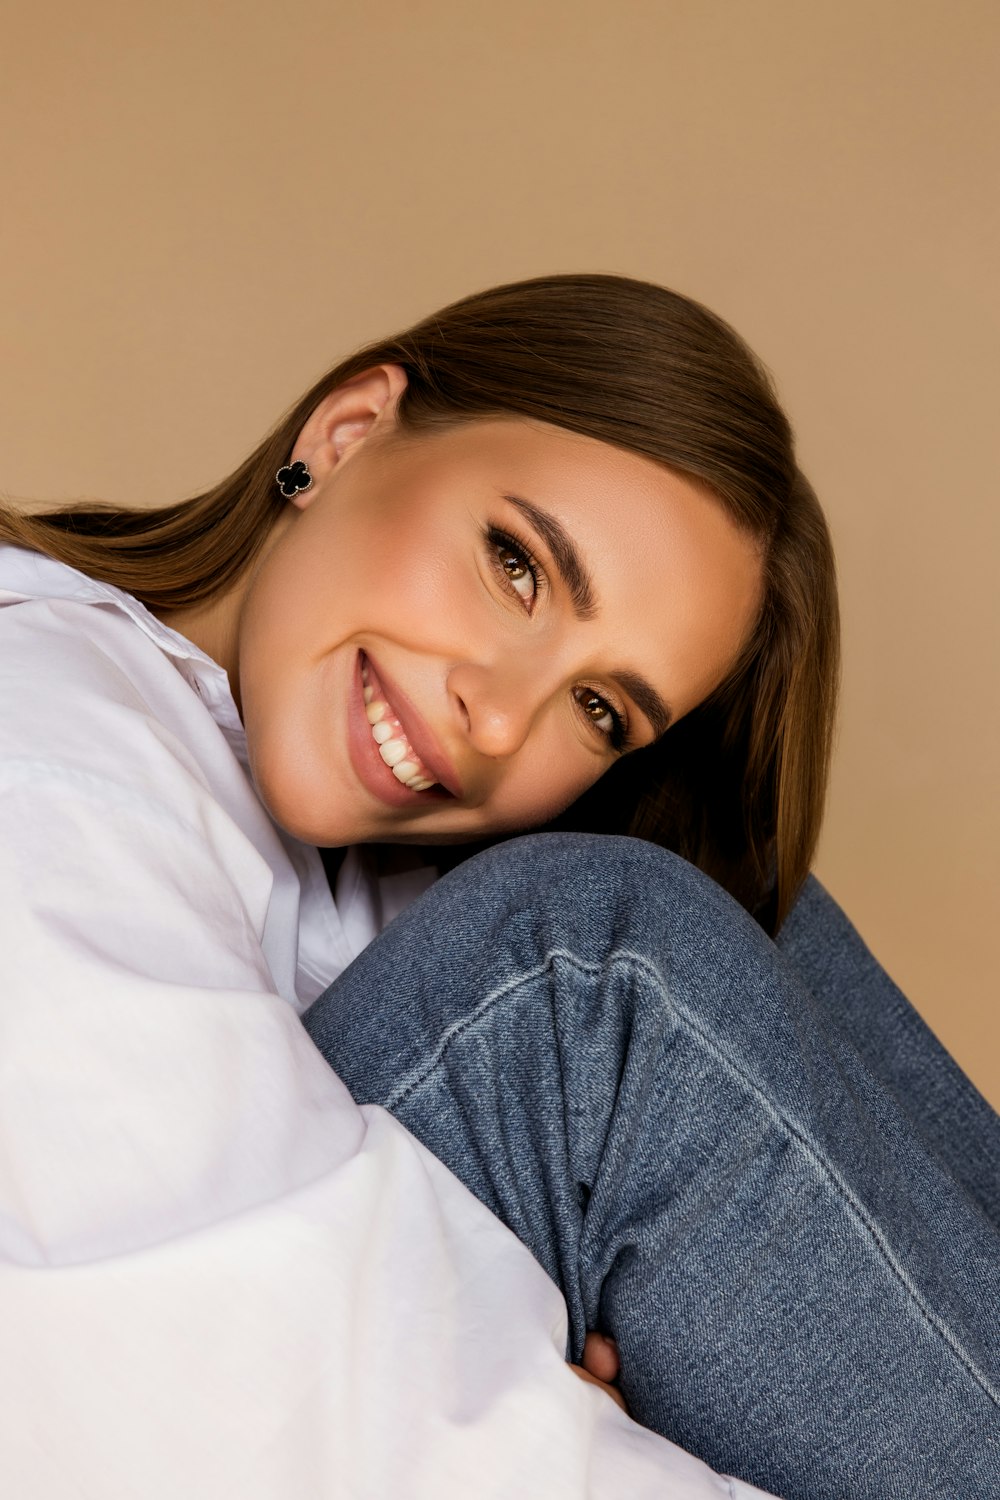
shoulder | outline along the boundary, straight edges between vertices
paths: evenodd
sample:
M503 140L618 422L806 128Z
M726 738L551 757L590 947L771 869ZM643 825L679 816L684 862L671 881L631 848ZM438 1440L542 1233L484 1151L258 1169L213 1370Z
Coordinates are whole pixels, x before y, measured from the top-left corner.
M104 906L137 922L157 906L167 912L179 890L213 916L215 934L241 925L252 948L263 946L278 992L293 1002L300 883L284 845L245 768L245 740L220 667L185 656L186 641L150 622L139 603L98 585L89 597L25 597L0 609L0 885L5 872L23 892L27 880L43 905L57 869L76 869L75 884L65 887L65 903L78 902L87 886L103 892Z
M273 884L270 827L212 718L172 663L133 621L120 610L66 598L34 598L0 608L0 852L0 925L7 953L21 954L23 971L37 974L62 942L78 970L91 943L123 955L136 973L155 956L156 972L184 971L190 981L215 965L214 952L226 955L225 973L262 983L261 941ZM208 917L220 943L174 941ZM90 940L82 929L69 941L69 913L86 914ZM164 941L163 926L173 928L174 940Z
M135 706L159 694L163 683L188 689L199 672L224 678L224 673L192 644L161 623L137 598L123 590L49 558L26 550L0 544L0 675L12 692L24 691L33 679L41 692L47 686L70 691L78 701L95 694Z
M47 691L69 691L79 702L93 693L135 703L139 701L145 672L137 667L145 653L136 654L136 626L121 612L76 599L39 597L0 605L0 679L7 694L40 696Z
M155 644L121 611L68 598L37 598L0 608L0 696L5 708L0 720L0 775L29 763L110 774L115 766L120 779L148 781L141 768L150 763L160 775L165 761L181 762L192 769L190 719L199 706L191 688Z

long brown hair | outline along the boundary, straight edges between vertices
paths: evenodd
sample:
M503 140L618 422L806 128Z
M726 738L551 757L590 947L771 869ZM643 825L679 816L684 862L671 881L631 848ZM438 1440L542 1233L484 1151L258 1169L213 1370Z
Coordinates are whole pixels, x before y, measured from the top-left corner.
M806 873L818 838L828 773L838 674L839 634L834 565L828 530L814 493L795 463L791 432L764 369L735 332L701 305L659 286L619 276L574 274L536 278L465 297L401 334L356 352L317 382L234 473L203 495L153 511L90 504L28 515L0 506L0 539L33 548L134 594L154 611L190 606L227 588L252 564L283 504L273 479L312 410L336 386L380 363L399 363L409 378L397 410L402 429L417 432L492 415L514 414L541 420L650 458L707 483L738 526L760 541L766 575L762 608L750 641L721 686L654 745L622 759L557 823L562 827L633 833L675 850L719 881L772 932L777 931Z

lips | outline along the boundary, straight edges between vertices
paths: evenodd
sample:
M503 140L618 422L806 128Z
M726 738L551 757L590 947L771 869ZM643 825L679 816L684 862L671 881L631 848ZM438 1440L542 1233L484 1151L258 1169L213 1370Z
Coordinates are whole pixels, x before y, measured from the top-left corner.
M456 799L462 796L461 784L448 758L427 724L404 692L366 652L360 655L375 697L386 702L393 717L397 719L411 747L429 774L443 791Z
M461 789L454 771L434 736L407 696L366 653L362 653L362 662L375 699L385 701L391 714L398 722L407 741L431 779L448 794L456 797L461 795Z

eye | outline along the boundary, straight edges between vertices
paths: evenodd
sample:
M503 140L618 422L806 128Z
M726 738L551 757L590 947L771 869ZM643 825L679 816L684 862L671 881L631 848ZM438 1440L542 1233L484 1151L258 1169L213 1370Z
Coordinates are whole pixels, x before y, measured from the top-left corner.
M607 700L590 688L582 687L574 690L574 695L586 719L593 725L607 738L614 749L620 752L627 748L628 726L623 717Z
M496 526L490 525L484 528L491 564L507 591L517 595L530 614L547 584L547 578L543 567L535 558L525 542ZM604 697L588 686L573 689L573 695L588 723L604 738L618 754L630 748L627 718Z
M540 564L536 561L527 547L512 536L492 525L487 528L486 534L493 566L505 588L516 595L527 607L530 614L544 582L544 574Z

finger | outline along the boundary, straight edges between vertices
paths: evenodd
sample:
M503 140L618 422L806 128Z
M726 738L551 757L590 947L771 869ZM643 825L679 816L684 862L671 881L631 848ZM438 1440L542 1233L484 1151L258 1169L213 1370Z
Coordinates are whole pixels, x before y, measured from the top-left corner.
M592 1330L586 1335L581 1365L591 1374L602 1382L610 1382L615 1380L619 1372L620 1363L616 1343L607 1336Z
M621 1392L614 1386L594 1376L587 1370L579 1366L571 1365L568 1367L583 1380L602 1389L622 1410L627 1412L627 1406Z

